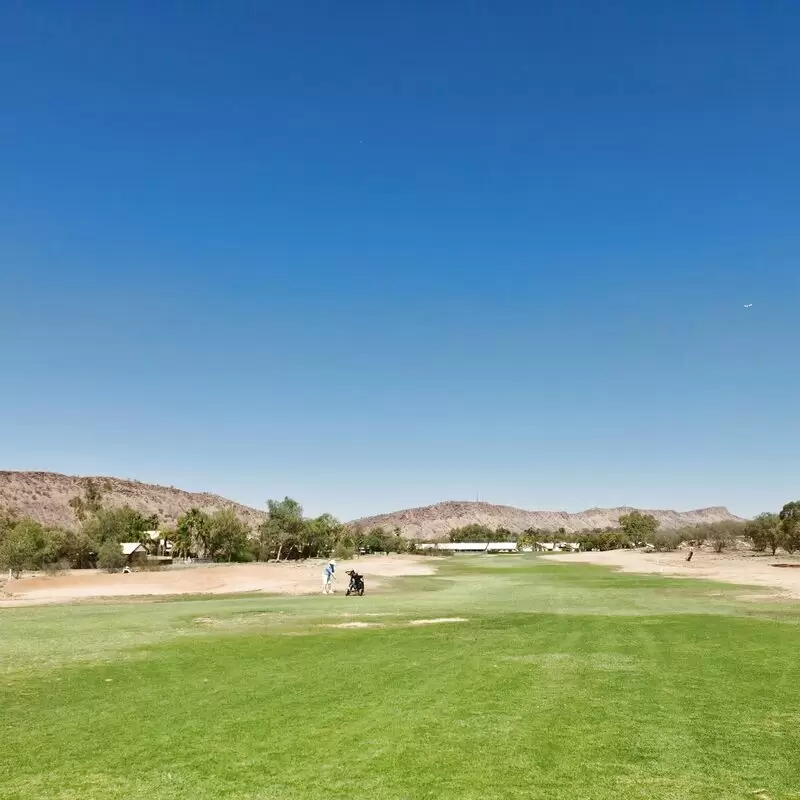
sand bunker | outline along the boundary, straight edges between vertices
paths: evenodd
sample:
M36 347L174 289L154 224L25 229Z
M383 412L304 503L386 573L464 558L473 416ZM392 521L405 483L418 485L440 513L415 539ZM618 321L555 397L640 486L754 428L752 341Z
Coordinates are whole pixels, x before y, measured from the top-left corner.
M368 628L382 628L386 626L382 623L378 622L367 622L359 620L354 620L346 622L331 624L326 624L319 627L344 629L353 628L361 629ZM452 618L441 618L412 620L401 624L407 626L422 626L440 624L469 622L467 618L454 617Z
M366 622L360 621L352 621L343 623L325 625L324 627L337 628L366 628L383 627L381 623Z
M175 566L157 572L109 573L93 570L76 570L54 576L37 576L8 581L0 598L0 607L65 602L85 599L205 594L229 594L255 592L275 594L298 595L321 593L322 561L273 564L234 564ZM347 578L345 570L354 568L365 575L368 593L381 586L380 578L435 574L435 568L428 559L410 556L367 556L351 562L342 562L337 565L338 580L337 593L344 594Z
M686 561L686 553L679 551L671 553L650 553L628 550L612 550L567 554L546 555L547 559L575 563L589 563L617 568L623 572L656 574L677 577L690 577L736 584L772 587L776 590L771 599L786 597L800 598L800 569L774 569L776 564L800 564L796 557L778 556L739 552L718 554L697 549L691 562Z

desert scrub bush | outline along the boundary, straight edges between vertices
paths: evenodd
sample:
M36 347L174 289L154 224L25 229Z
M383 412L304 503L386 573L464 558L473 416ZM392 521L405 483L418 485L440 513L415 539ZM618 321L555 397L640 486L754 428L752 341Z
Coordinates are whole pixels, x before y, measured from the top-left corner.
M657 531L652 538L652 546L656 551L663 552L674 551L679 547L683 540L681 534L676 531Z
M352 544L347 542L340 542L335 546L333 554L336 559L343 560L351 559L354 554L354 548Z

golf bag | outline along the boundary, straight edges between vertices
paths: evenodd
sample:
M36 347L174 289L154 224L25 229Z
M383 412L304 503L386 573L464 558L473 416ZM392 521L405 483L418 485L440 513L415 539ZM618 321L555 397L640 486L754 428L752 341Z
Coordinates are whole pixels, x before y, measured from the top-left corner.
M350 577L350 582L345 594L348 596L352 594L360 596L363 596L365 591L363 576L352 570L346 572Z

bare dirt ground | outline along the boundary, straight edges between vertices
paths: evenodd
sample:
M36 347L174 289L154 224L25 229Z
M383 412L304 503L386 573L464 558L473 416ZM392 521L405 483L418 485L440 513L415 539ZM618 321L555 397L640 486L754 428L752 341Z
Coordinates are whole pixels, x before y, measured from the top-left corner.
M39 575L7 581L0 591L0 607L49 603L59 603L96 598L159 596L190 594L225 594L254 592L293 595L321 593L323 561L276 564L227 564L173 567L158 572L110 573L93 570L75 570L53 576ZM430 559L408 556L367 556L360 559L337 564L337 581L334 585L337 593L344 593L349 580L344 571L352 568L364 575L368 591L381 586L381 578L434 574L435 566Z
M800 558L780 553L774 556L749 552L735 552L718 554L704 550L696 550L692 561L688 562L686 550L666 553L649 553L631 550L612 550L566 554L554 554L545 556L549 559L567 562L596 564L616 568L623 572L657 574L680 577L689 577L737 584L769 587L774 590L773 595L796 598L800 598ZM794 564L796 568L777 568L773 564Z

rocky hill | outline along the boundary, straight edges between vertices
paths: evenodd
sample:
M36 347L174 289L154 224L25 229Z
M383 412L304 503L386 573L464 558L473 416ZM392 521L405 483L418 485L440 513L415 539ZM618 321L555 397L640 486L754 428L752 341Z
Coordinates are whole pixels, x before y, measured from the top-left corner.
M434 539L446 536L451 529L474 523L482 524L491 528L504 527L515 534L531 528L557 531L560 527L571 533L587 529L618 526L619 517L633 510L625 507L605 509L595 508L573 514L555 511L532 511L480 502L455 502L451 501L428 506L360 519L354 523L364 527L381 526L391 530L398 526L405 537L420 540ZM713 507L682 512L668 510L641 510L656 517L663 529L674 529L695 524L740 520L723 507Z
M472 523L484 524L492 528L503 527L517 533L529 528L556 530L563 527L567 532L618 525L619 516L632 510L628 508L592 509L578 513L535 511L477 502L444 502L439 504L360 519L352 523L364 527L382 526L388 529L399 527L405 537L422 540L444 537L453 528ZM104 491L103 504L112 507L127 505L146 515L157 514L164 525L173 525L179 515L195 507L210 512L223 508L232 508L238 517L254 528L264 520L266 513L211 493L193 493L174 488L109 477L93 477L94 482ZM12 509L43 524L68 528L76 526L76 520L68 502L74 497L83 494L86 478L43 472L20 472L0 471L0 508ZM656 516L665 530L693 524L739 519L722 506L684 512L665 510L646 511Z
M238 517L254 528L265 518L266 513L210 493L192 493L173 488L110 477L93 477L94 482L103 490L103 504L110 507L129 506L146 515L157 514L162 522L170 525L174 524L178 516L194 507L210 512L225 508L232 508ZM45 472L18 472L0 471L0 508L12 509L45 525L67 528L75 527L76 521L68 502L74 497L83 494L85 478Z

